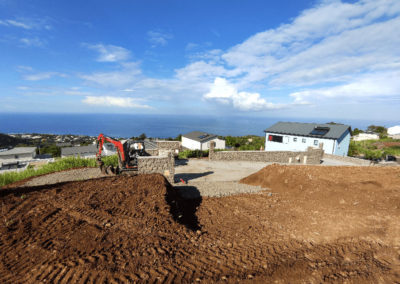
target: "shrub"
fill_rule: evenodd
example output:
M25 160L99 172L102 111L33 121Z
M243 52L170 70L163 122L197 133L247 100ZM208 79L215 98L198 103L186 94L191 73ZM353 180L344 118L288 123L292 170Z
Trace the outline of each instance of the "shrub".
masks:
M178 156L178 158L182 159L193 158L208 157L209 153L209 151L207 150L204 151L200 150L185 150L181 152L180 152Z

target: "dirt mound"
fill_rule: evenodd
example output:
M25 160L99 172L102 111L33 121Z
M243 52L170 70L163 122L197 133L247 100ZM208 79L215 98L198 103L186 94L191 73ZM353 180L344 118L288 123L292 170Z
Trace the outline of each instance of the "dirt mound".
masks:
M0 190L1 217L0 228L0 283L35 283L39 282L62 283L87 283L172 282L181 283L226 281L235 282L246 280L264 282L290 283L295 282L317 283L324 282L394 282L400 280L399 267L400 254L399 209L392 204L398 202L399 192L395 187L380 193L387 194L375 203L376 209L372 212L348 203L340 204L340 208L326 206L322 198L315 203L306 193L319 191L304 185L302 192L309 198L299 198L281 191L263 192L255 194L245 194L220 198L201 198L184 201L177 195L177 191L160 175L141 175L134 177L115 177L26 188ZM274 166L269 175L281 175L279 167ZM372 189L374 185L365 184Z

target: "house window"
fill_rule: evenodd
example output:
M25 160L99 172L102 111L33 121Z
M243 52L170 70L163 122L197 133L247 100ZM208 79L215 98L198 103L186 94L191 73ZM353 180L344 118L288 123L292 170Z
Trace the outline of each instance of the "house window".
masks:
M306 138L302 138L302 143L306 143Z
M293 137L293 142L297 142L297 137L295 137L294 139Z
M273 135L269 135L268 139L269 141L282 143L283 141L283 136Z
M314 140L314 145L317 146L318 146L318 140Z

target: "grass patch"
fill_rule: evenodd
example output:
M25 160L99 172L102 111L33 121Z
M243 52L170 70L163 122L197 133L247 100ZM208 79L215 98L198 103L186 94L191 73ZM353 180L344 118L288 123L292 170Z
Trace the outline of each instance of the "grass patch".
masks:
M400 140L397 140L389 138L382 138L384 139L376 140L355 141L351 141L350 143L348 156L363 156L367 159L376 159L383 158L387 155L392 155L396 156L400 155L400 146L388 146L378 150L376 145L380 142L400 142Z
M19 172L7 172L0 175L0 188L6 185L28 178L35 176L56 172L65 170L69 169L85 167L98 167L95 158L87 159L76 157L68 157L66 158L61 158L52 163L47 164L37 169L32 168L28 167L26 170ZM103 157L102 159L106 166L111 165L115 167L118 165L118 158L116 155Z

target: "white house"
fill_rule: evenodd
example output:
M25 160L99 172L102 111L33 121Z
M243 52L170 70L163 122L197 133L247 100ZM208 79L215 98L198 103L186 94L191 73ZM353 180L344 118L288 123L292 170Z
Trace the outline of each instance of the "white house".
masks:
M398 125L396 126L395 126L388 128L387 132L389 137L393 138L394 139L400 139L400 126Z
M278 122L265 130L266 136L265 151L306 151L308 147L312 147L319 148L323 142L323 149L325 153L341 156L347 156L351 136L350 131L350 126L341 124L325 124L305 123L283 122Z
M379 140L379 134L370 132L366 132L364 133L360 133L354 136L353 135L353 140L356 141L374 140Z
M65 147L61 149L61 157L67 157L72 156L86 158L93 158L96 156L97 150L97 146L95 145L90 145L86 146L81 146L69 147Z
M24 167L31 161L35 159L36 155L36 147L17 147L12 149L0 152L0 169L8 169Z
M182 137L182 146L189 149L194 150L208 150L210 145L210 141L214 141L216 145L214 149L225 149L225 140L219 139L217 135L207 133L198 131L194 131L181 136Z

